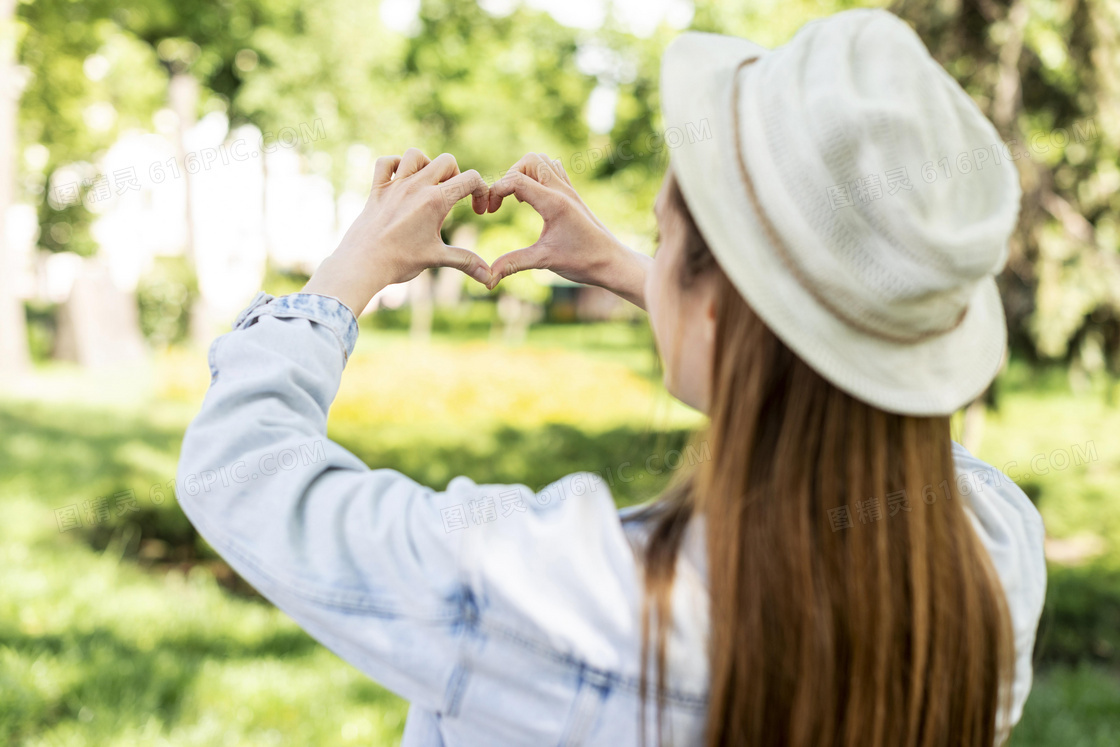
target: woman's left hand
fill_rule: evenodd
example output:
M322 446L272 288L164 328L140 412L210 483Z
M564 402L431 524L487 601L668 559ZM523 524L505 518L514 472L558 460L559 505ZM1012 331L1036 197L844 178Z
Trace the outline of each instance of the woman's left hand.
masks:
M439 230L453 205L468 194L472 196L472 206L477 215L486 213L489 202L489 187L476 170L460 172L454 157L446 152L430 160L418 149L410 148L401 156L387 156L377 159L371 192L366 204L335 250L319 267L304 288L304 292L332 296L346 304L357 317L375 294L387 285L407 281L428 267L454 267L486 286L491 278L490 266L472 251L444 244Z

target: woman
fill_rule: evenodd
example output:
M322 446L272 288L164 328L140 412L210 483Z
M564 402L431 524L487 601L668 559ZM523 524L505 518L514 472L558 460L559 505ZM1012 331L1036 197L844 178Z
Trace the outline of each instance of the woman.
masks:
M906 25L884 11L857 10L810 24L773 52L741 39L689 32L673 43L663 59L662 98L671 163L655 208L662 241L653 261L622 246L580 201L559 161L531 152L492 187L446 154L430 160L417 150L379 160L366 209L300 293L278 298L261 293L211 349L212 388L183 442L180 504L200 532L240 574L333 651L412 703L405 744L512 744L991 745L1018 720L1031 682L1030 656L1045 589L1041 520L1015 484L950 440L949 415L983 392L1001 365L1006 335L993 277L1002 267L1020 196L1016 169L1001 155L999 136ZM325 436L328 410L358 332L355 317L378 290L434 266L456 267L492 288L513 271L545 266L575 281L599 285L648 310L670 392L711 417L703 445L712 455L659 500L619 516L606 485L589 472L570 475L536 494L525 486L478 485L462 476L437 493L392 470L372 469ZM477 255L442 243L438 230L455 198L470 192L476 213L494 212L512 194L545 218L540 241L487 265ZM923 165L962 154L973 167L950 178L917 181Z

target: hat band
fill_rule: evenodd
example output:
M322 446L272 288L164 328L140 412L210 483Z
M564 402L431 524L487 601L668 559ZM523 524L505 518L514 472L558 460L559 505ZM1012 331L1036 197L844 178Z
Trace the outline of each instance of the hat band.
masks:
M802 287L823 307L835 316L854 328L869 335L886 341L898 343L915 343L947 333L960 325L969 311L967 303L952 324L942 328L922 331L912 335L897 335L869 326L824 295L795 260L762 207L745 161L741 139L739 96L739 73L745 67L757 61L760 57L754 56L741 61L732 75L732 126L739 171L752 205L766 234L775 248L782 262Z

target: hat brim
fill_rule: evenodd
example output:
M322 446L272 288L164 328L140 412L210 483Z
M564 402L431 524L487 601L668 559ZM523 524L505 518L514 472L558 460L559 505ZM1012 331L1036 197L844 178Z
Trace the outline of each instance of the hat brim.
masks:
M946 333L917 342L900 344L854 328L822 306L784 265L759 221L737 167L732 110L732 85L735 71L745 58L770 54L768 49L742 38L688 31L674 40L663 55L661 70L661 104L671 167L695 221L718 262L755 312L782 341L819 374L850 395L886 411L923 416L950 414L982 394L1001 367L1006 345L1006 327L1001 299L994 278L986 277L977 285L962 322ZM744 86L749 84L749 66L741 73ZM744 138L746 150L761 138Z

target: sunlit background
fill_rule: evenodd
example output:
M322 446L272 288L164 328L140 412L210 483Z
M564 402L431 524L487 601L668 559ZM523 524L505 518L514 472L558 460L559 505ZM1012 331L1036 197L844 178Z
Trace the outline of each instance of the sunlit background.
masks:
M430 157L446 150L493 182L528 150L560 158L585 200L614 233L639 251L654 251L652 203L675 138L661 129L657 84L661 50L684 28L735 33L777 46L805 22L857 4L830 0L318 0L130 0L0 0L0 617L0 742L16 745L216 745L396 744L407 706L338 659L252 592L199 538L177 507L175 477L180 438L208 386L207 347L257 291L294 293L335 244L365 200L375 158L420 146ZM1049 594L1036 649L1036 683L1013 745L1120 745L1120 195L1120 0L906 0L893 5L981 106L1019 157L1025 201L1002 283L1012 357L991 391L954 419L958 440L1012 477L1040 507L1048 529ZM493 292L443 269L379 293L360 320L362 332L331 414L329 434L374 467L394 467L437 489L459 473L481 482L521 482L535 488L574 470L609 471L619 505L652 498L685 463L671 457L701 420L664 393L646 320L636 309L597 289L576 287L543 270L512 276ZM541 222L529 207L509 200L499 213L480 218L459 204L444 225L445 240L493 258L535 241Z

